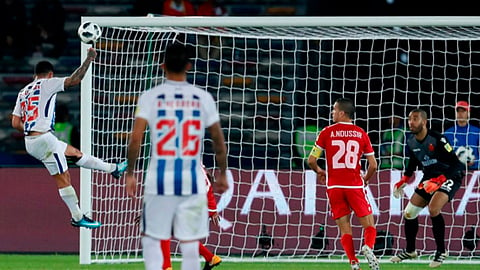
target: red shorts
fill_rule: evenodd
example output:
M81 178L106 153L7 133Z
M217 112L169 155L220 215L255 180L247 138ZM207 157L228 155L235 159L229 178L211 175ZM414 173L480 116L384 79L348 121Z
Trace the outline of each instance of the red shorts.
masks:
M372 214L372 210L371 206L368 201L367 197L366 190L362 188L349 189L343 188L334 188L330 189L327 189L327 196L328 196L332 214L334 219L337 219L349 214L353 211L357 217L363 217Z

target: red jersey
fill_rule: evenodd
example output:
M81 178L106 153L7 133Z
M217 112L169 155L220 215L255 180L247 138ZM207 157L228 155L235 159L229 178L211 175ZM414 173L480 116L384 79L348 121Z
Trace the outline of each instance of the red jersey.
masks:
M186 0L181 1L181 3L179 4L172 0L166 0L163 5L163 10L162 14L164 15L171 16L192 16L196 15L196 13L194 7L190 1Z
M319 134L316 141L316 146L325 152L327 179L326 181L327 189L334 188L364 188L364 183L360 173L361 169L360 161L362 156L375 155L369 138L366 132L360 127L348 122L341 122L325 127Z
M225 16L228 14L227 13L226 9L221 6L216 6L211 2L207 1L198 7L197 14L199 16Z

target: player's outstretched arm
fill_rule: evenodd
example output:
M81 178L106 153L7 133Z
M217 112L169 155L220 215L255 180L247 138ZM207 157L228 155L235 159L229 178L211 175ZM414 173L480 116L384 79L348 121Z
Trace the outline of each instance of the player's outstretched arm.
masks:
M81 66L76 69L70 76L65 79L64 86L65 88L77 85L80 83L89 67L91 62L95 59L97 54L94 48L90 47L87 52L87 56L83 63L82 62Z

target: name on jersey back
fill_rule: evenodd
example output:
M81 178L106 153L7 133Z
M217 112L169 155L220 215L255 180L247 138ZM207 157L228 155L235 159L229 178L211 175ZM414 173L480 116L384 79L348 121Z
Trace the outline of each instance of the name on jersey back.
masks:
M334 131L331 131L331 137L355 137L360 138L362 137L362 133L354 130L338 130Z
M158 107L178 108L200 108L200 102L197 100L184 100L178 99L180 100L171 100L167 101L161 100L158 101Z

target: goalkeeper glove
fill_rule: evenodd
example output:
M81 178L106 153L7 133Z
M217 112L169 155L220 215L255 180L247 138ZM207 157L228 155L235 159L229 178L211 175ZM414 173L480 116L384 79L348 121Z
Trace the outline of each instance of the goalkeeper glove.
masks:
M409 182L410 177L406 176L403 176L399 182L395 183L393 193L394 197L398 199L399 198L404 194L404 188Z
M447 179L444 175L441 175L435 178L432 178L421 183L420 184L418 188L420 189L424 189L426 192L431 194L439 189L442 185Z

